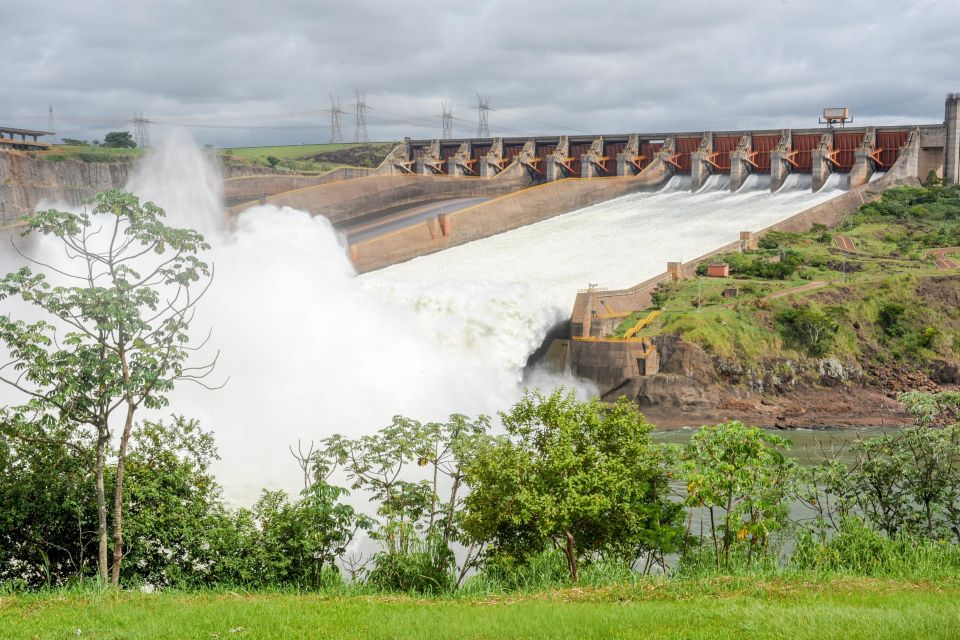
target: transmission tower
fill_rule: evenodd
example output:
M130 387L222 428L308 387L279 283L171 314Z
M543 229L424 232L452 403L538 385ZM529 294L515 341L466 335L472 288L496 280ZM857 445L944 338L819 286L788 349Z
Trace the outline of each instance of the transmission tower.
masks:
M342 143L343 141L341 122L341 116L346 113L341 109L341 102L339 97L334 97L331 93L330 97L331 105L331 126L330 143Z
M51 103L49 107L48 116L48 125L47 130L53 137L53 142L56 143L55 125L53 108Z
M368 108L365 101L365 91L356 90L356 125L354 138L354 142L367 143L369 140L365 117L365 111Z
M490 100L489 96L478 94L477 96L478 100L479 122L477 138L490 138L488 119L488 116L490 108L489 104Z
M453 111L452 104L443 101L442 106L443 115L442 116L442 139L453 139Z
M144 116L142 112L134 112L134 117L132 121L135 130L134 137L139 148L144 149L150 147L149 132L150 123L149 119Z

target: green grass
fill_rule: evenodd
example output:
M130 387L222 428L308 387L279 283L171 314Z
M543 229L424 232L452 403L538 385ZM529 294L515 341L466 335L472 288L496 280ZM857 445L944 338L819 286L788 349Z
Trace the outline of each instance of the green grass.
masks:
M143 156L143 150L139 149L96 147L79 145L75 146L61 145L54 145L49 151L36 152L36 156L42 159L50 161L78 160L86 162L115 162L135 159Z
M218 149L219 153L241 159L266 161L267 156L273 156L283 160L297 160L311 157L316 154L342 150L364 145L351 143L343 143L341 144L317 144L253 147L243 147Z
M581 638L780 638L824 640L830 638L953 638L960 634L960 592L954 584L859 579L807 580L724 579L690 581L650 579L636 584L597 589L568 589L523 596L417 599L401 596L333 596L318 594L164 593L42 594L0 598L0 635L8 640L85 638L98 639L237 638L412 639Z

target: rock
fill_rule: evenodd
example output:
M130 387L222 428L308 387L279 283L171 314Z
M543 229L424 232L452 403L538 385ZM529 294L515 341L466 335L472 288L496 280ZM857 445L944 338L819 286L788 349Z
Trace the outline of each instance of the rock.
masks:
M636 400L641 407L654 407L660 409L670 409L688 412L710 411L715 410L719 401L719 392L715 384L704 384L689 376L667 373L662 373L637 379Z
M710 357L697 345L683 341L680 337L672 336L657 336L653 341L657 348L659 355L659 373L664 374L672 374L689 378L705 385L715 383L714 364Z
M937 359L930 362L930 371L929 376L932 381L941 384L960 384L960 365L941 359Z
M132 163L126 162L106 163L96 162L90 163L77 160L51 161L43 160L14 151L0 151L0 221L8 223L24 212L31 210L41 201L55 202L78 205L83 203L99 192L123 187L126 183Z
M816 368L824 384L834 384L846 381L848 377L847 369L840 361L835 358L825 358L816 361Z

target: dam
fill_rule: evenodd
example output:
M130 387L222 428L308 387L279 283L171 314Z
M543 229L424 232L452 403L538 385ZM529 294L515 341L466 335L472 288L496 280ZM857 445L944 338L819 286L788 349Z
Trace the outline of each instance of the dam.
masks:
M893 184L916 183L928 165L941 174L953 170L944 150L950 148L946 125L892 129L907 132L895 155L864 160L872 174L862 183L834 165L816 190L812 149L809 173L789 165L780 187L773 189L774 175L751 169L735 191L733 175L710 164L702 183L695 189L696 147L685 160L663 152L631 175L593 176L571 175L549 180L516 157L483 175L439 173L414 159L419 142L405 141L376 169L341 171L320 176L246 175L222 177L196 147L173 145L146 159L125 183L139 195L166 208L173 223L205 229L218 275L194 322L203 337L210 328L222 356L218 366L230 384L216 393L187 386L177 389L171 402L215 431L225 464L217 468L231 499L248 500L265 483L282 486L290 464L287 446L301 438L319 439L338 431L369 434L399 415L438 421L453 413L492 415L515 400L524 385L547 387L563 384L601 395L632 379L638 357L627 348L582 339L604 331L601 307L621 312L646 306L655 283L694 268L698 260L720 248L747 245L771 228L803 229L818 221L833 222ZM557 373L527 370L528 358L558 326L567 328L565 366ZM706 157L723 169L728 163L711 151ZM233 203L224 224L223 199ZM799 154L789 157L803 168L807 161ZM848 129L863 139L869 131Z
M291 207L328 218L338 229L347 230L351 259L358 272L366 272L514 229L581 208L630 194L660 189L674 177L688 177L686 189L695 193L720 180L730 193L761 184L773 194L799 176L813 193L838 180L851 190L861 189L883 176L887 184L922 180L931 172L948 180L959 181L957 153L958 98L954 93L946 98L943 124L841 127L806 129L632 133L591 136L545 136L521 138L406 140L396 146L376 169L339 170L314 178L246 176L226 180L225 195L233 213L257 203ZM349 231L358 222L365 222L363 234Z

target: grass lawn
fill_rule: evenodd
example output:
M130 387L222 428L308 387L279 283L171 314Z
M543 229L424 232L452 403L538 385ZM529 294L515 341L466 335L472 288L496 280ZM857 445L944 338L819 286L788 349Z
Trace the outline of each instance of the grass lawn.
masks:
M728 579L708 581L647 581L635 585L485 598L419 600L401 596L341 596L274 594L105 593L100 595L52 594L3 597L0 601L0 636L8 640L41 638L142 639L195 638L285 638L361 639L626 638L779 638L823 640L829 638L956 638L960 633L960 590L954 585L859 579L821 581Z
M144 155L141 149L98 147L78 145L74 146L68 145L54 145L50 150L33 153L41 159L52 161L73 160L79 160L87 162L115 162L135 159Z
M299 159L307 158L319 153L331 152L365 145L350 143L332 144L313 144L258 147L246 147L218 149L218 152L222 154L226 153L235 158L266 161L267 156L273 156L282 160Z

